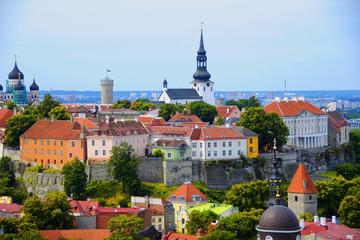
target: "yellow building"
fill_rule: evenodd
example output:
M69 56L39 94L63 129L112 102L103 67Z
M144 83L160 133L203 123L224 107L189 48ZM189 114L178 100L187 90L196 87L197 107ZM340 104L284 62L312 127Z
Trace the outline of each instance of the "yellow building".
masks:
M257 158L259 153L259 146L258 148L259 143L258 138L258 134L245 127L241 126L242 127L237 127L237 130L241 133L246 136L247 140L247 158Z
M176 231L181 233L185 233L186 229L185 230L186 223L188 219L189 213L188 215L187 209L207 203L208 203L207 197L202 193L193 185L189 182L185 182L179 187L171 193L167 200L172 203L175 211L175 219Z
M0 196L0 203L9 204L13 203L12 202L12 197L6 196Z

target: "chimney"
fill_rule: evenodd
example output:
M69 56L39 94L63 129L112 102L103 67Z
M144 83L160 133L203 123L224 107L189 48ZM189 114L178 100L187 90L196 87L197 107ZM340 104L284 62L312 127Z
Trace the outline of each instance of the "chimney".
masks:
M280 97L275 97L275 101L280 102Z
M228 110L226 111L228 115L230 112L230 108L229 107L225 110Z
M288 97L284 97L284 100L287 102L288 101Z
M194 128L196 129L200 128L199 127L196 123Z
M146 195L144 196L145 202L145 208L150 208L150 199L148 195Z
M225 125L226 128L231 128L231 125L228 121Z
M305 220L304 219L300 219L300 223L299 224L302 229L304 228L305 224Z
M337 224L337 221L336 216L332 216L332 222L333 224Z
M316 215L314 217L314 222L317 223L319 222L319 217L320 216Z
M326 221L326 217L320 217L320 225L325 227L326 225L327 227Z

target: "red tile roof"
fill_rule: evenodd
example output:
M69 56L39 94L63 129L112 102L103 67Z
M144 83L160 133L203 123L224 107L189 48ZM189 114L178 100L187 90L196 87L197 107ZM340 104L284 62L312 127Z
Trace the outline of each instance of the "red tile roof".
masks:
M0 128L5 128L6 126L7 121L11 116L12 118L13 112L11 110L7 109L0 109Z
M228 139L245 139L246 137L238 131L234 129L225 127L218 127L212 128L214 127L210 127L208 128L195 128L191 136L192 141L193 140L207 140Z
M216 106L219 118L220 117L225 118L232 117L237 116L235 117L240 117L240 112L237 106L230 105L228 106Z
M202 201L206 201L208 200L206 196L191 183L189 182L185 182L171 193L169 196L168 200L171 202L172 201L174 201L174 197L176 198L175 201L179 201L179 196L184 197L184 200L187 202L193 202L193 196L199 196L201 200Z
M293 177L287 190L288 193L317 193L317 189L315 187L311 178L306 170L306 169L303 163L302 163L300 164L299 164L297 169Z
M106 229L72 229L70 230L44 230L40 231L41 235L45 238L49 240L69 239L90 240L103 240L109 237L110 237L110 231Z
M175 135L179 136L190 137L193 130L193 128L185 127L181 127L163 126L150 126L152 127L148 127L149 131L153 134L158 135L171 135L171 136Z
M332 112L327 112L327 113L329 116L329 126L337 130L335 131L340 132L340 128L344 127L348 125L348 123L344 117L343 117L341 113L334 111Z
M110 213L127 214L137 214L142 210L139 208L107 208L99 207L101 208L97 208L96 213Z
M56 120L52 121L50 120L39 119L36 123L29 128L26 132L21 135L21 137L25 137L37 139L56 139L65 140L78 139L80 138L81 128L80 124L74 122L62 120Z
M100 207L100 204L98 202L94 201L85 201L71 200L69 203L71 207L73 213L77 213L87 215L92 215L92 213Z
M326 113L324 112L319 108L315 106L310 103L300 100L291 100L287 101L274 101L265 107L264 110L268 113L275 113L282 117L287 117L296 116L300 115L302 111L307 111L315 115L326 115Z
M194 235L182 234L180 234L171 232L166 235L162 237L162 240L197 240L198 238L198 237Z
M24 205L19 205L15 203L9 204L4 203L0 203L0 212L13 213L19 213L23 206Z
M140 115L137 119L138 121L146 126L165 126L166 124L165 120L159 117L155 117L146 115Z
M91 119L85 118L76 117L75 116L74 121L80 124L81 125L82 125L87 129L95 129L99 128L97 124L90 120Z
M200 118L197 116L193 114L189 115L186 115L178 112L176 113L175 113L169 121L172 122L202 122Z
M99 135L116 136L137 135L141 135L146 134L148 133L145 127L139 122L132 120L128 120L124 121L109 121L111 122L102 121L98 122L99 130L94 132L89 133L89 135Z
M348 234L353 236L352 240L360 240L360 229L350 228L344 225L340 224L335 224L330 221L326 221L326 227L320 225L320 223L312 222L305 222L305 224L304 228L301 232L301 235L304 236L309 235L313 233L317 237L321 239L349 239L347 238Z

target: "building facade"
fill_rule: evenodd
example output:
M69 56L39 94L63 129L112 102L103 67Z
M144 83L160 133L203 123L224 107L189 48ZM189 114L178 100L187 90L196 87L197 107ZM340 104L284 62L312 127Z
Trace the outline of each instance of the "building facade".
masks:
M350 127L347 121L342 115L340 112L333 111L335 112L326 112L329 116L328 124L329 122L328 131L329 131L328 138L328 142L330 146L334 147L338 147L349 142Z
M289 131L287 146L305 149L318 148L328 146L328 115L317 107L301 99L294 98L293 100L283 100L277 99L265 107L264 110L268 113L275 113L280 116L287 127Z
M240 127L235 127L236 131L237 130L247 138L247 158L257 158L259 154L259 145L258 134L257 134L249 129L242 126Z
M168 160L176 160L174 161L182 160L191 160L191 149L189 145L183 140L159 140L152 144L151 149L152 153L154 153L159 150L163 153L163 159Z
M111 79L107 76L105 79L101 80L101 104L112 104L113 102L113 90L114 80Z
M13 70L8 74L8 78L6 81L6 89L4 93L3 87L0 83L0 102L11 101L18 105L38 104L40 100L39 93L39 87L36 83L34 78L28 92L26 89L24 78L24 74L20 71L15 60L15 64Z
M175 103L186 104L190 102L203 100L202 101L210 104L215 105L214 88L214 82L210 80L211 76L207 69L207 60L206 51L204 47L203 35L203 31L201 29L200 43L196 58L197 64L197 69L193 76L193 80L191 83L191 88L187 89L168 89L168 81L164 78L163 85L163 91L158 100L167 103Z

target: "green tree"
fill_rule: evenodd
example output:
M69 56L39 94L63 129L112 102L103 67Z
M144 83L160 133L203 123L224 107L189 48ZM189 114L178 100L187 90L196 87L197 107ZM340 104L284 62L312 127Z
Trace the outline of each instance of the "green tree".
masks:
M50 117L49 114L52 109L60 105L60 104L58 101L54 100L50 94L45 94L44 98L40 103L38 107L40 114L43 118L48 118Z
M215 122L214 124L217 125L224 125L225 123L225 119L221 117L218 117Z
M36 122L37 118L37 116L32 115L19 114L12 116L7 122L7 124L5 132L5 141L8 146L13 147L18 147L19 145L19 137Z
M237 125L246 127L255 132L259 135L259 149L265 150L272 146L273 140L275 137L277 140L277 145L279 149L287 142L287 138L289 133L288 129L282 120L277 114L273 113L266 113L262 108L258 107L256 108L250 107L243 113L240 120Z
M219 230L231 232L236 234L236 238L233 239L250 239L256 235L256 231L255 227L259 222L261 216L264 210L260 209L252 209L248 212L239 212L223 218L219 220L217 228Z
M137 172L138 162L138 158L134 155L134 151L128 143L124 142L118 146L113 147L109 162L111 170L111 173L114 179L122 182L123 190L126 193L130 194L134 194L138 193L141 188L141 183L138 178Z
M37 196L33 196L27 199L24 204L22 211L24 214L22 221L29 224L35 224L38 229L42 230L63 229L68 229L73 227L73 218L70 214L70 210L71 208L68 202L66 194L62 192L50 192L44 196L44 200L42 200Z
M143 228L144 224L143 219L139 218L138 216L132 215L119 215L119 216L112 218L109 223L108 228L111 233L109 240L136 240L143 239L136 234Z
M79 159L75 159L75 160L64 165L62 172L64 176L64 189L67 195L69 196L73 196L74 199L84 199L86 198L86 194L87 175L85 170L85 166Z
M193 102L190 102L188 105L189 110L190 108L191 113L197 115L201 120L205 122L209 122L211 125L214 121L214 120L218 113L217 112L216 107L207 103L203 101L197 101Z
M248 99L230 100L229 99L226 103L226 105L233 105L237 106L241 111L243 108L256 107L261 107L261 105L258 99L255 98L255 96L253 96Z
M263 209L266 207L266 202L268 198L269 194L269 186L267 181L257 180L246 183L242 183L233 185L229 191L227 191L226 196L227 202L237 207L239 207L239 211L248 211L252 208Z
M360 176L360 164L343 163L336 166L336 174L339 176L343 176L345 179L350 180L356 177Z
M3 105L7 107L7 109L12 110L10 111L14 110L14 109L16 106L14 102L10 100L8 100L4 102Z
M140 98L133 102L130 108L137 111L149 111L151 109L155 108L155 105L150 103L150 100L146 98Z
M164 158L164 152L160 149L154 149L152 152L152 156L155 157L160 158Z
M236 235L234 233L226 231L220 230L215 230L215 231L208 235L200 238L200 240L232 240L236 239Z
M56 107L55 107L49 111L49 117L58 120L68 120L70 119L70 115L68 111L66 109L64 105L60 105Z
M131 103L130 100L118 100L114 105L113 103L112 108L117 109L124 109L122 108L129 109L131 107Z
M313 222L314 217L311 213L307 212L305 212L300 215L300 219L303 219L307 222Z
M36 227L36 225L28 223L22 219L14 218L5 218L1 220L0 221L0 229L2 226L4 233L3 238L0 237L0 239L13 240L43 240L43 239Z
M189 219L186 223L186 229L187 233L191 234L195 234L199 229L203 229L206 233L211 222L214 222L219 219L219 216L215 213L209 210L202 211L194 210L189 214Z
M360 228L360 192L356 192L358 193L355 195L349 195L344 198L341 202L338 210L341 220L341 222L350 227L355 228Z
M177 112L182 112L185 107L184 105L178 104L173 104L168 103L161 105L161 106L159 110L159 117L161 117L166 121L170 120L173 115Z
M360 129L354 129L350 131L349 142L345 147L344 145L345 150L348 152L352 160L360 164Z

